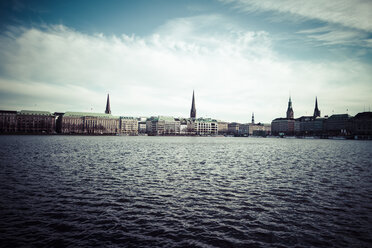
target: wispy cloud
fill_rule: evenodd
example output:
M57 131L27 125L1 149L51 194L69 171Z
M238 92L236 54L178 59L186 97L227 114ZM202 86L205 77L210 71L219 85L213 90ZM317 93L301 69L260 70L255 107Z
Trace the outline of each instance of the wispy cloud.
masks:
M302 0L283 0L285 1L267 0L258 1L252 0L219 0L222 2L229 3L234 5L241 10L250 12L259 11L271 11L278 12L282 14L286 13L307 19L316 19L328 23L339 24L348 27L363 30L368 32L372 32L372 24L371 20L372 16L372 2L368 0L338 0L332 1L314 0L310 1Z
M367 47L371 47L371 45L368 33L358 31L360 30L344 28L335 27L331 25L327 25L329 26L324 26L316 28L302 30L296 33L306 35L306 37L319 42L323 45L335 45L350 46Z
M105 103L105 94L110 91L113 114L134 115L153 115L158 114L180 116L187 116L189 112L192 88L196 90L198 115L233 121L249 121L251 112L255 112L258 121L269 121L285 112L287 97L290 90L294 100L295 114L302 115L312 110L315 95L318 95L323 113L330 113L331 109L343 111L347 107L356 114L358 107L369 103L372 89L370 72L371 66L355 61L337 61L329 63L319 63L303 61L291 61L284 59L273 50L270 34L263 31L253 32L232 24L221 16L212 15L173 19L161 26L152 34L145 37L122 35L123 36L88 35L63 26L48 26L40 28L14 28L0 37L0 94L10 95L18 101L10 103L0 100L0 108L22 109L35 107L30 102L38 102L38 108L53 111L103 111Z

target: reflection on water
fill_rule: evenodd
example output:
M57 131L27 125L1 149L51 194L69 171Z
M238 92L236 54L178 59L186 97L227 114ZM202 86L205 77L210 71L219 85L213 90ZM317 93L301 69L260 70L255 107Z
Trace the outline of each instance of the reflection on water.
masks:
M320 140L190 137L96 137L74 136L0 136L0 244L10 247L17 246L75 246L194 247L306 247L312 246L331 247L366 247L372 245L372 227L370 223L372 214L372 142L333 140Z

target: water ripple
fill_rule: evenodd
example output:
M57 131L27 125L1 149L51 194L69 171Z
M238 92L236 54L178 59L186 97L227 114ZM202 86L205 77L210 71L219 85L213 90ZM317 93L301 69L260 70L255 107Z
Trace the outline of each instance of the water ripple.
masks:
M352 141L266 139L242 138L164 137L95 137L73 136L0 136L0 247L40 246L74 247L78 246L175 247L372 247L372 179L372 147L370 142Z

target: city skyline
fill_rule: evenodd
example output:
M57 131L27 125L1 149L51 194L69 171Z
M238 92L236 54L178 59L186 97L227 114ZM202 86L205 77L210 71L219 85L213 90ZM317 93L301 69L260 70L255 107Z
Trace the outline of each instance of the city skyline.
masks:
M116 114L116 118L117 117L121 117L134 119L135 118L140 119L145 118L150 119L154 117L167 117L179 119L199 120L208 119L220 122L227 123L240 123L236 121L226 121L221 119L199 116L198 117L196 113L195 100L195 92L193 89L191 104L190 113L189 117L183 116L158 115L146 116L125 116L125 114ZM111 114L111 110L110 97L107 93L106 103L104 112L98 112L89 111L85 112L79 111L69 111L67 110L59 112L54 111L36 110L25 109L19 110L0 110L7 112L23 112L21 111L30 112L44 112L54 116L63 115L66 113L76 113L83 114L89 117L91 113L92 116L104 114L108 116L115 116ZM277 117L273 120L277 119L298 120L305 117L307 118L310 117L312 118L323 117L327 118L333 115L335 114L333 113L329 116L328 115L322 116L319 108L318 107L318 101L316 96L315 99L315 104L314 108L313 115L309 115L295 116L293 111L292 104L291 96L289 96L287 109L285 117ZM265 123L261 121L255 122L254 119L254 112L252 113L250 124L269 124L271 123ZM247 121L239 124L247 124L250 122ZM372 112L369 110L367 111L362 111L365 113ZM351 117L353 117L347 113L345 115Z
M9 1L1 3L0 36L0 109L30 109L62 112L69 111L104 112L105 96L109 92L113 115L142 116L167 115L188 117L190 110L190 93L194 88L197 102L197 116L244 123L250 122L252 111L258 121L269 123L275 118L284 117L289 94L292 99L294 116L313 115L314 101L317 97L322 116L340 113L356 114L370 109L372 102L371 50L372 44L371 3L367 1L304 2L290 1L280 4L274 1L225 1L128 1L124 2L112 1L109 6L102 1L50 3L39 1Z

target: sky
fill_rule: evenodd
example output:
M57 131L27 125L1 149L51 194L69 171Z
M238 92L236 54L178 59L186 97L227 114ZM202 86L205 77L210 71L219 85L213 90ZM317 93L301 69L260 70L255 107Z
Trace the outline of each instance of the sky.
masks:
M225 121L250 122L253 111L257 122L270 123L274 118L285 117L289 95L292 99L295 118L313 114L316 96L322 116L346 113L351 115L370 110L372 106L372 0L335 0L331 1L315 0L264 0L260 1L236 0L143 1L139 0L115 1L94 0L68 1L31 1L0 1L0 110L43 110L53 112L77 111L82 112L104 112L108 92L110 96L112 114L119 116L158 116L189 117L193 89L195 93L197 117L212 118Z

